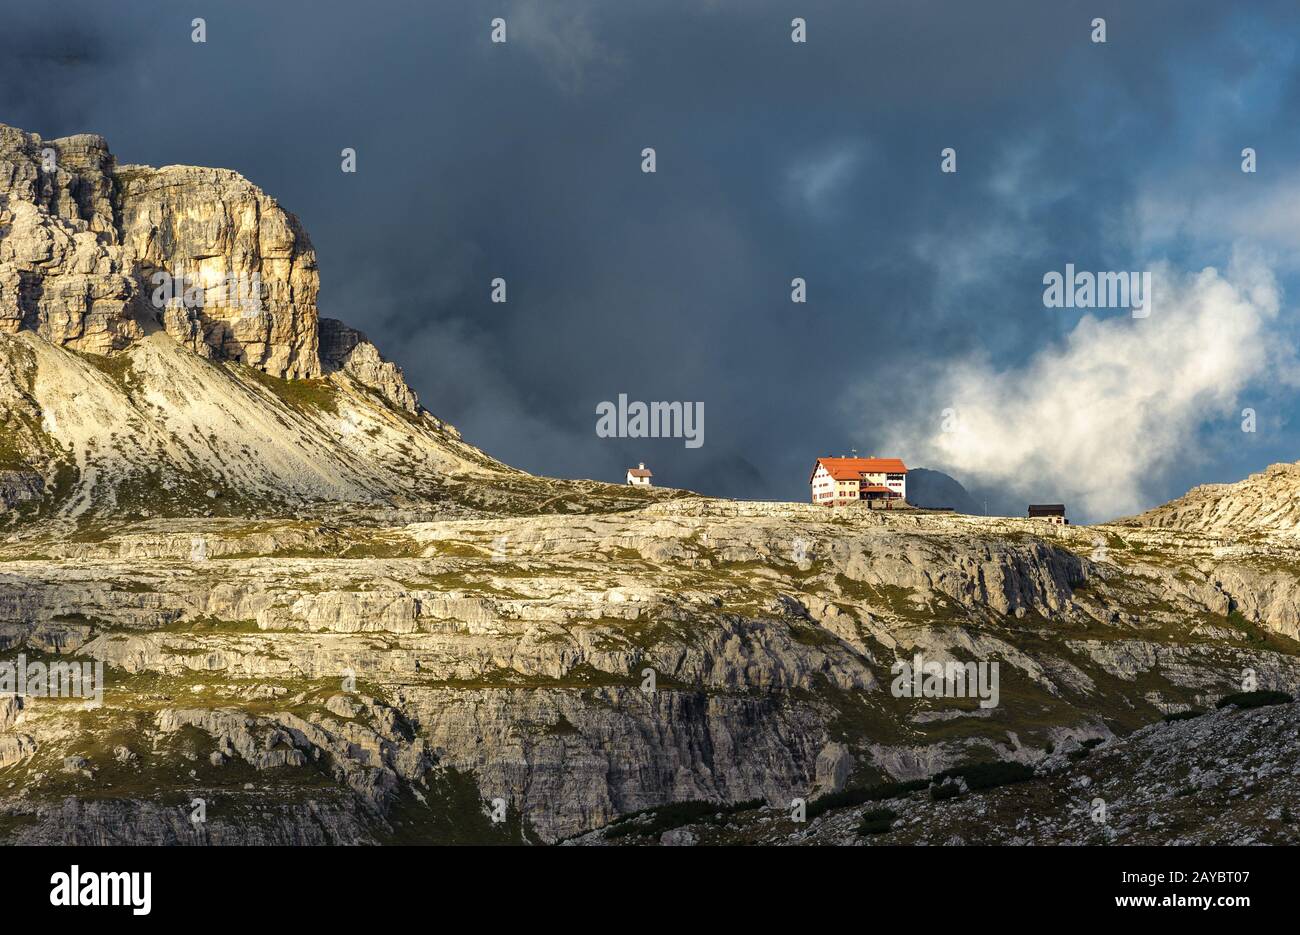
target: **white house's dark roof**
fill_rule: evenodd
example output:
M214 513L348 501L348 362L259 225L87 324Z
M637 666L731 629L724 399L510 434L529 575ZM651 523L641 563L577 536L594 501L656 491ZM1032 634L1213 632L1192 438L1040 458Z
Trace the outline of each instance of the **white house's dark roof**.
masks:
M1048 516L1059 515L1064 516L1066 507L1062 504L1031 504L1027 507L1029 516Z

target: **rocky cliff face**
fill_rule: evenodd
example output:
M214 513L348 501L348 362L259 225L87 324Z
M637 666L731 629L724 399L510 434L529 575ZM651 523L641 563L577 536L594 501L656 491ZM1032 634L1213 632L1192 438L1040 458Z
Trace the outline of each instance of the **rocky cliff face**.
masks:
M26 328L63 347L100 354L125 347L158 324L181 343L203 356L238 361L280 378L308 378L320 375L316 302L319 285L314 252L297 219L246 179L228 170L187 167L118 166L102 137L87 135L49 140L0 124L0 328L11 333Z
M959 777L911 788L881 789L864 805L843 805L799 823L788 808L753 806L709 812L665 809L650 812L573 840L574 844L839 845L1219 845L1300 844L1295 802L1300 786L1299 706L1288 703L1254 709L1228 708L1184 720L1150 725L1127 737L1063 743L1038 759L1031 770L1004 773L1005 783L984 788Z
M20 527L0 554L0 653L102 661L111 677L104 704L27 697L0 731L0 763L16 786L0 804L27 840L130 840L126 820L140 820L139 841L324 841L561 839L665 802L762 800L775 806L851 785L925 777L965 762L999 759L1032 764L1080 739L1118 737L1186 707L1205 707L1251 678L1261 687L1300 691L1300 663L1290 618L1269 608L1293 607L1300 581L1251 573L1266 549L1226 553L1216 538L1100 527L1042 528L1028 521L900 513L831 512L800 504L741 504L690 498L630 510L388 522L363 509L331 523L208 519L134 521L75 535L42 523ZM974 698L898 698L890 666L919 654L930 660L998 663L1000 703L983 709ZM208 825L189 827L167 802L207 801ZM247 829L241 822L250 809L276 818ZM510 820L491 822L496 800ZM1269 587L1272 605L1250 589Z
M157 169L127 165L113 176L119 196L121 240L144 280L153 285L159 272L195 284L203 303L194 309L174 300L164 311L163 323L168 333L201 354L244 363L276 377L302 379L320 375L316 305L319 283L314 250L296 218L240 175L227 170L174 166Z
M121 245L115 223L112 183L112 159L101 137L79 136L48 142L0 124L0 286L0 330L13 333L21 329L34 330L47 340L81 350L105 354L143 336L139 288L130 259ZM65 162L55 168L61 152Z
M418 414L420 409L415 393L407 386L401 370L394 364L383 359L376 347L367 340L364 334L334 319L321 319L319 329L321 358L328 366L349 373L363 384L375 388L394 406L412 414Z
M663 803L764 801L774 807L855 784L918 778L971 761L1043 762L1049 749L1132 733L1174 711L1208 705L1247 682L1293 692L1300 688L1300 569L1295 566L1287 467L1246 483L1241 507L1179 506L1123 526L1055 527L1026 520L710 500L679 492L532 477L493 460L420 407L398 370L353 328L316 317L314 258L298 223L245 180L219 169L117 167L97 136L48 141L0 127L0 663L102 663L107 678L98 700L0 687L0 840L33 843L319 843L563 840ZM966 695L900 695L891 668L920 654L929 662L999 666L997 704ZM173 265L199 277L203 302L155 306L146 288ZM219 277L258 275L267 290L260 309L208 293Z

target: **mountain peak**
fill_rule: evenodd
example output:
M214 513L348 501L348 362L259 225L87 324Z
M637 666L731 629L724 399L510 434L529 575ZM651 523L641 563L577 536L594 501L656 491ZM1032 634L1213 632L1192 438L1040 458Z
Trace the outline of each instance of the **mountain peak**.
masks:
M103 137L85 134L51 140L0 124L0 516L7 525L31 516L84 525L162 517L327 517L343 511L415 517L628 508L676 495L668 491L637 492L600 483L536 478L499 462L462 440L458 431L423 409L401 372L360 331L317 313L319 282L315 252L299 220L234 170L184 166L118 166Z
M360 332L317 314L319 281L315 253L299 221L248 180L231 170L184 166L118 166L104 138L89 133L51 140L0 124L0 333L15 336L0 343L0 393L6 401L0 459L0 497L10 508L21 502L56 499L70 516L102 509L130 513L136 500L179 511L230 511L242 497L264 506L318 501L379 502L417 498L431 477L500 466L459 440L459 433L423 411L397 366L385 360Z
M298 219L243 176L231 170L186 166L118 166L104 138L89 134L50 140L0 124L0 331L30 330L70 350L101 354L123 349L159 328L203 358L241 362L276 377L296 379L320 377L318 296L319 280L314 250Z

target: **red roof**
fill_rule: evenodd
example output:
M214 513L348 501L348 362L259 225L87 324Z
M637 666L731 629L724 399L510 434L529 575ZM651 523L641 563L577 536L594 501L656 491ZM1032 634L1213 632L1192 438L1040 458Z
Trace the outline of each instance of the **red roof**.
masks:
M886 494L896 493L891 488L880 485L869 485L861 487L861 492L887 493Z
M818 465L824 466L835 480L858 480L863 473L906 473L907 469L902 461L896 458L840 458L827 457L818 459ZM817 473L815 465L813 473Z
M653 475L649 469L630 468L628 471L628 476L639 477L652 477Z

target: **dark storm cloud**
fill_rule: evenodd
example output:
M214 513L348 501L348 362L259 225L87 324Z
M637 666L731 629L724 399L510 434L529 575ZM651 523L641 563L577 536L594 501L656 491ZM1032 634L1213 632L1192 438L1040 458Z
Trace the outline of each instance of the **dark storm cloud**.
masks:
M1277 139L1277 117L1297 110L1294 57L1274 48L1261 77L1256 38L1296 32L1290 5L1261 3L1249 16L1212 1L847 4L511 2L493 11L474 3L88 3L3 14L0 119L49 136L88 131L105 134L122 162L213 164L238 169L302 217L321 258L322 312L359 326L404 367L425 404L495 455L534 472L619 479L626 465L644 459L664 483L728 495L802 498L815 455L876 448L891 422L932 418L919 402L934 373L975 353L1010 365L1070 331L1074 320L1043 314L1040 276L1066 258L1098 268L1126 268L1142 233L1134 205L1146 179L1216 146L1231 165L1242 133ZM596 438L595 406L622 393L639 400L703 401L705 445ZM1232 113L1233 135L1208 132L1195 94L1228 80L1274 87L1272 108ZM510 42L490 45L488 19L506 16ZM789 42L790 16L808 19L808 45ZM940 149L958 149L958 175L938 173ZM1108 44L1087 42L1092 17L1108 18ZM792 276L808 279L808 304L788 301ZM340 149L357 148L359 173L339 172ZM190 43L191 17L206 17L208 43ZM509 303L489 302L489 281L507 279ZM658 174L638 171L644 146L657 148Z

